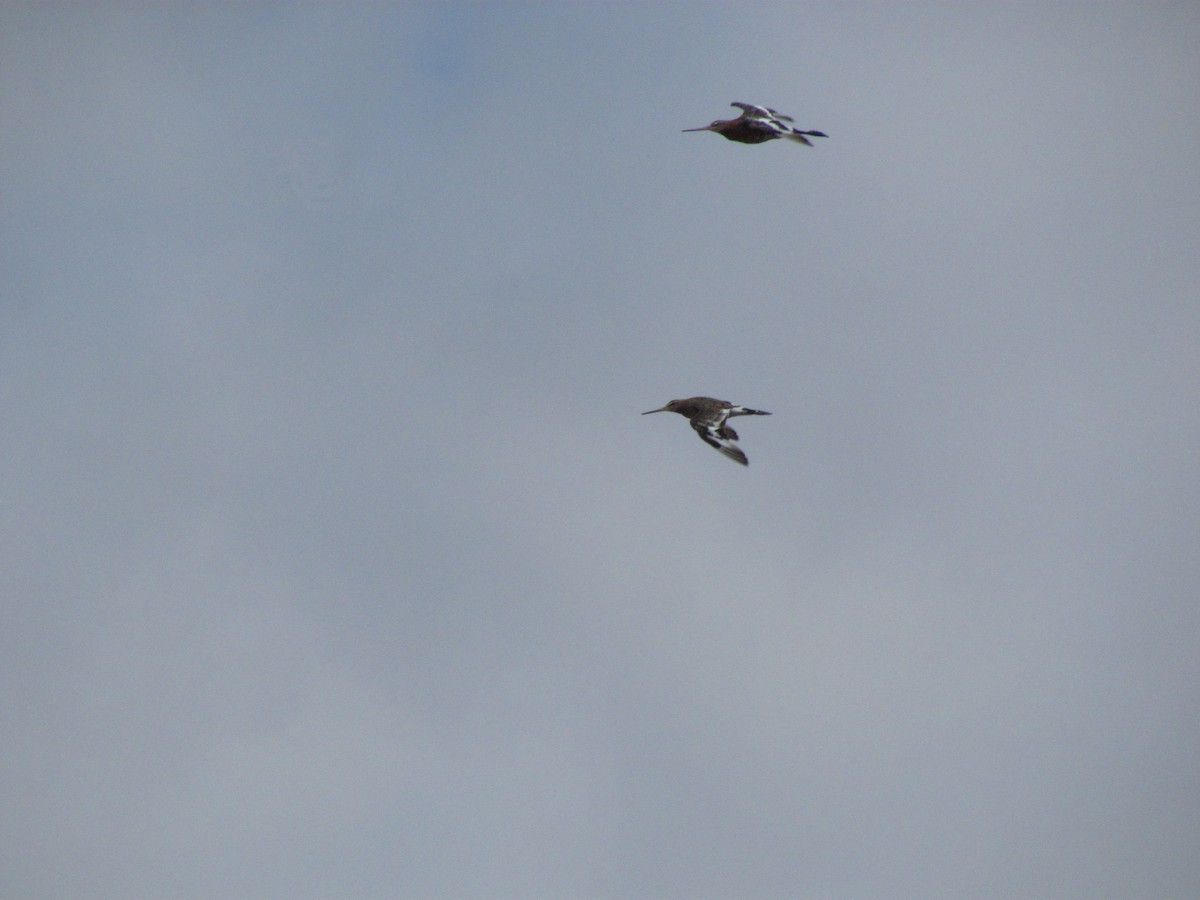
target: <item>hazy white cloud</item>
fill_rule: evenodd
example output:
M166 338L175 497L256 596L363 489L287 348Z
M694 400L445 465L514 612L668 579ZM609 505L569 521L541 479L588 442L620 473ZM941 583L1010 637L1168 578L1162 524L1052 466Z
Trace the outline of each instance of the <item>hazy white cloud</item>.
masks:
M2 391L9 435L0 503L9 616L0 643L5 738L0 893L15 896L605 897L1190 896L1200 884L1197 695L1198 382L1200 186L1196 170L1199 15L1180 5L861 4L738 6L13 7L0 14ZM749 470L722 461L679 418L638 413L696 392L772 410L741 429ZM743 146L683 130L725 115L733 99L770 104L831 135L817 147Z

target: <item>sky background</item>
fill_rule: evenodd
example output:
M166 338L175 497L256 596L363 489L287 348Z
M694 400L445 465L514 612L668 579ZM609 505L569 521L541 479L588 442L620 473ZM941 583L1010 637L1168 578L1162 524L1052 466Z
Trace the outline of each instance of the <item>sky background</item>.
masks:
M1187 898L1200 891L1200 4L888 3L739 4L11 4L0 5L0 380L5 440L0 482L0 896L16 898ZM639 413L699 393L774 412L738 423L749 469L706 448L680 417ZM681 130L734 114L732 100L772 105L829 140L747 146Z

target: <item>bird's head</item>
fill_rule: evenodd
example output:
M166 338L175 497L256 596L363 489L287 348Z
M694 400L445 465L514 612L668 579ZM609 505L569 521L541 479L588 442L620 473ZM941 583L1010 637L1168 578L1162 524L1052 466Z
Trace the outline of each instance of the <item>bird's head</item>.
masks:
M667 411L670 412L678 412L685 401L679 400L672 400L663 407L643 413L643 415L648 414Z

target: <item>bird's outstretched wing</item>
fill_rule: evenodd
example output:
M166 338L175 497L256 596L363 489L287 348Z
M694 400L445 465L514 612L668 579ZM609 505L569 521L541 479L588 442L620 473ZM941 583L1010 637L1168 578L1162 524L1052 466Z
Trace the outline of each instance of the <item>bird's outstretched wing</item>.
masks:
M743 451L733 443L738 436L722 422L713 421L705 422L694 420L690 422L700 438L726 456L743 465L748 465L748 459Z
M742 118L748 118L774 120L781 122L789 122L793 121L792 117L783 115L772 109L752 104L740 102L734 102L730 105L742 110Z

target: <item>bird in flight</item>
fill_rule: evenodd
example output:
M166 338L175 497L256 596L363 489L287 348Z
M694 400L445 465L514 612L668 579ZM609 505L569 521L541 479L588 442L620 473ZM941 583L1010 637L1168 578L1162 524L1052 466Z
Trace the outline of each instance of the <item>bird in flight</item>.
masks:
M738 434L726 423L729 418L746 415L768 415L772 413L753 409L708 397L702 396L673 400L659 409L648 411L642 415L666 411L678 413L689 419L690 424L703 440L726 456L743 465L748 465L748 459L743 451L732 442L738 440Z
M781 138L787 138L812 147L809 137L828 137L825 133L818 131L802 131L789 124L794 121L792 117L783 115L772 109L735 101L732 106L740 108L743 112L737 118L714 121L706 127L686 129L682 131L713 131L732 141L755 144Z

